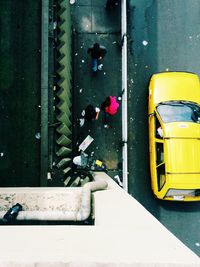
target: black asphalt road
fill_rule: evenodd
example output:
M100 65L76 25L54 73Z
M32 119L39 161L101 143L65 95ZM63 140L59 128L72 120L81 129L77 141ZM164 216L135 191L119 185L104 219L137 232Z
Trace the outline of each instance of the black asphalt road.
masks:
M199 61L200 55L200 1L198 0L139 0L129 0L128 26L129 38L129 75L128 79L129 93L129 188L129 193L145 206L153 215L184 243L197 254L200 255L200 203L180 203L157 201L152 195L150 184L148 144L147 104L147 95L149 79L153 73L165 71L185 71L194 72L200 75Z

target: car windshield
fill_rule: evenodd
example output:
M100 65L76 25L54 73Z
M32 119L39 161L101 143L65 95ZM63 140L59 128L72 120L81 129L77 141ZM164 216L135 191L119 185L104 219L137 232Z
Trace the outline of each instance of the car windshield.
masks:
M157 107L157 110L160 116L164 123L175 122L191 122L200 123L200 106L197 104L192 102L186 101L169 101L160 103L159 104Z

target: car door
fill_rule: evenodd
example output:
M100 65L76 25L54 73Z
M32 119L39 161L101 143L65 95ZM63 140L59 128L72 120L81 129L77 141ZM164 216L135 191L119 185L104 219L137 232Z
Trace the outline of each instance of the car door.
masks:
M157 195L162 188L165 182L165 173L164 152L164 146L163 131L162 122L156 110L154 113L149 115L149 135L150 143L149 141L150 151L150 163L151 177L151 181L152 189L155 195Z

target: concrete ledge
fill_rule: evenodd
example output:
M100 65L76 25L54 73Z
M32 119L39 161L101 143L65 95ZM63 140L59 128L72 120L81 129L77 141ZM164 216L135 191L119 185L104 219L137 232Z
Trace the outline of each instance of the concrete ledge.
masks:
M0 260L0 267L93 267L199 267L200 261L198 257L188 249L179 243L174 242L175 248L169 241L167 235L155 235L147 225L139 228L129 227L112 227L90 226L24 226L16 227L10 226L0 227L0 234L1 238L0 249L1 253Z
M8 226L0 227L0 234L1 238L0 247L1 254L0 259L0 267L32 267L36 266L41 267L83 267L150 267L196 267L200 266L200 262L199 257L192 252L163 226L147 211L134 199L123 190L104 173L95 173L95 179L97 182L88 183L85 189L90 191L97 190L98 181L105 187L108 182L108 190L94 193L95 215L95 226ZM58 194L67 188L56 188ZM34 191L45 192L44 188L42 188ZM51 194L55 189L49 188ZM78 188L73 188L74 194Z
M104 181L100 181L98 182L91 182L86 184L82 187L54 188L0 188L0 218L2 218L8 209L17 203L20 203L24 209L18 214L17 220L52 220L81 221L86 220L90 216L91 210L91 192L98 190L105 189L108 184Z
M105 232L110 230L110 233L119 232L115 234L118 235L119 239L118 243L122 250L117 253L127 254L127 257L132 257L133 262L138 260L139 266L196 266L200 266L200 262L199 258L165 227L136 200L124 190L105 173L99 173L95 172L95 180L104 179L108 185L107 190L100 192L94 192L95 214L95 226L101 227ZM116 248L114 240L113 243L110 247L114 246ZM130 254L132 250L133 255ZM107 245L108 240L106 242Z

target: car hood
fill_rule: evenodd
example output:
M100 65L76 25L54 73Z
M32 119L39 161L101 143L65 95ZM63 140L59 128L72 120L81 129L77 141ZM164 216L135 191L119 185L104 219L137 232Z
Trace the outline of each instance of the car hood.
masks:
M197 75L196 74L180 72L168 72L170 73L166 73L154 74L151 79L150 83L150 87L153 103L154 101L155 106L159 103L161 102L175 100L180 100L191 101L196 103L200 103L200 88L199 79Z

